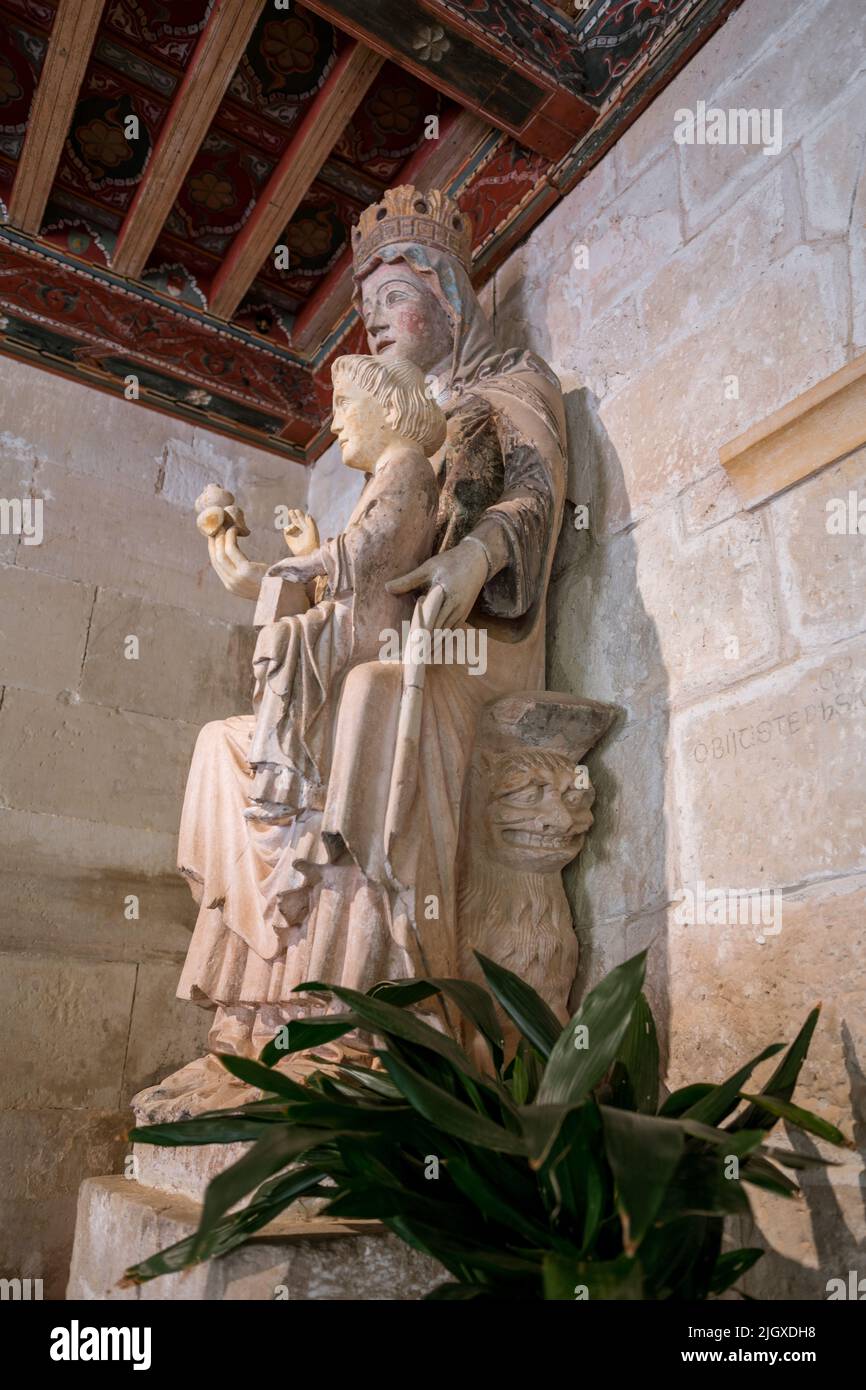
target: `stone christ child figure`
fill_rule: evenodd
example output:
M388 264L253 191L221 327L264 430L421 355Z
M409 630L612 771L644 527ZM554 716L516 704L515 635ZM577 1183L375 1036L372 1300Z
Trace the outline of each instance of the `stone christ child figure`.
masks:
M308 552L274 564L268 575L303 584L323 576L327 582L324 597L306 612L268 624L260 632L254 657L256 721L249 757L254 774L246 819L285 825L304 810L322 810L330 772L331 738L343 675L358 661L376 659L386 637L405 621L407 600L390 594L384 585L430 557L435 537L438 490L429 460L445 439L445 418L439 407L425 394L422 372L409 361L382 362L361 355L340 357L333 365L334 413L332 428L339 441L344 463L370 476L345 531Z

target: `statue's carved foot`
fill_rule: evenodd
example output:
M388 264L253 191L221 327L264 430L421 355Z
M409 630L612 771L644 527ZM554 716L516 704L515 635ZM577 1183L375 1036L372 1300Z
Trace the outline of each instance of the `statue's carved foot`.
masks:
M141 1091L133 1098L132 1105L138 1125L162 1123L193 1118L212 1110L230 1110L262 1098L263 1092L231 1075L215 1055L209 1053L183 1067L157 1084ZM313 1072L326 1071L346 1062L370 1066L374 1059L366 1051L341 1044L324 1044L313 1052L294 1053L277 1064L276 1070L302 1084Z
M132 1104L138 1124L162 1123L191 1118L211 1110L234 1108L260 1098L261 1092L232 1076L215 1056L207 1054L183 1067L160 1082L139 1092L133 1099Z

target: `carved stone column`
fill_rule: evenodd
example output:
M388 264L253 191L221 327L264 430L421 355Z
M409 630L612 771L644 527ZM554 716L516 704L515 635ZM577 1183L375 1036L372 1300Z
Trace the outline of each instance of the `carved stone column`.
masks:
M616 714L613 706L554 692L529 691L508 695L487 705L481 716L463 800L458 901L460 976L484 982L474 951L479 950L530 983L562 1021L568 1020L567 1002L577 968L578 944L562 880L562 869L578 855L593 821L591 809L595 794L582 759L608 730Z

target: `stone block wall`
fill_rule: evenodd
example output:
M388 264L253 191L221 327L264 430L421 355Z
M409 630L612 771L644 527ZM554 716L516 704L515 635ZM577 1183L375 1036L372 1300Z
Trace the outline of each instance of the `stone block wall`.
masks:
M491 294L498 340L539 351L563 380L570 416L569 508L589 507L589 530L563 529L549 607L549 685L620 705L620 723L590 763L598 789L597 822L570 886L582 945L581 987L648 945L650 990L667 1042L668 1084L721 1079L771 1041L791 1038L814 1003L825 1005L800 1095L861 1145L839 1168L806 1179L806 1203L758 1202L758 1232L779 1250L751 1276L754 1293L825 1298L827 1278L866 1272L862 1150L866 1135L866 776L866 537L827 534L827 499L866 494L866 448L839 461L752 511L743 511L719 461L720 447L866 350L866 37L861 0L747 0L606 157L498 272ZM781 111L782 149L676 143L675 112L708 106ZM783 910L778 934L732 925L678 925L680 893L701 881L709 888L777 890Z
M304 503L306 469L25 365L0 357L0 497L43 499L41 545L11 533L0 536L0 1053L0 1276L43 1279L45 1297L63 1297L78 1186L85 1176L122 1171L131 1095L202 1052L209 1015L173 998L195 911L187 888L175 871L176 834L186 770L197 731L205 721L249 709L252 604L227 594L209 567L206 544L195 528L194 499L208 481L235 488L253 526L249 553L268 560L286 552L273 526L273 505ZM138 639L138 659L126 657L130 636Z
M866 1138L866 776L866 537L828 535L826 500L866 494L865 448L752 511L744 511L718 460L720 447L866 351L866 44L862 0L747 0L587 177L503 266L481 296L502 347L531 347L553 366L565 389L569 424L568 507L556 557L549 607L548 686L619 705L620 721L589 762L598 793L595 827L568 885L582 946L578 995L617 963L648 946L648 986L664 1040L668 1086L724 1078L771 1041L791 1039L816 1001L824 1007L799 1096L857 1142L838 1168L805 1177L806 1202L756 1201L757 1230L742 1231L743 1243L770 1241L776 1250L749 1277L757 1296L825 1298L827 1278L866 1273L863 1149ZM781 149L676 143L675 112L709 108L781 111ZM781 931L676 922L682 891L772 889L781 896ZM312 471L310 499L329 532L343 521L345 471L331 458ZM588 507L589 528L574 529L575 507Z

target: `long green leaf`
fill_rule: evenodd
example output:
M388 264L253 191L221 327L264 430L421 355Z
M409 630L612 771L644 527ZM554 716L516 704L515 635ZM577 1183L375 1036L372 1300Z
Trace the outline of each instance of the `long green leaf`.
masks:
M225 1144L254 1141L274 1127L271 1121L227 1113L221 1116L207 1117L135 1127L128 1133L131 1142L175 1147L196 1145Z
M504 1153L525 1154L525 1147L523 1139L480 1114L425 1078L389 1053L381 1053L382 1060L391 1078L419 1114L448 1133L474 1144Z
M686 1217L704 1216L714 1218L734 1214L748 1214L750 1210L747 1197L740 1182L725 1177L723 1156L719 1154L706 1155L686 1152L665 1191L656 1218L665 1224Z
M489 995L480 985L466 980L430 977L403 982L379 984L369 991L370 995L401 1007L407 1007L438 991L453 1001L464 1015L486 1040L495 1069L500 1071L503 1060L503 1044L502 1031Z
M579 1254L590 1249L603 1216L610 1180L603 1148L603 1130L599 1107L590 1099L564 1117L557 1138L539 1175L541 1181L549 1184L554 1194L556 1203L551 1218L561 1227L568 1224L574 1232Z
M266 1066L274 1066L282 1059L297 1052L311 1049L337 1039L359 1026L361 1020L350 1013L339 1014L291 1020L287 1025L287 1046L281 1048L282 1030L263 1048L259 1060Z
M335 1196L323 1214L329 1218L343 1220L372 1220L381 1221L398 1217L421 1220L432 1224L440 1221L451 1230L465 1220L465 1214L460 1207L410 1190L390 1187L362 1187L356 1183L351 1190Z
M776 1120L781 1119L832 1144L845 1147L853 1147L838 1128L807 1110L776 1097L764 1094L758 1095L750 1095L744 1092L740 1098L750 1101L752 1105L765 1111Z
M711 1292L718 1296L732 1286L736 1280L748 1271L765 1253L762 1248L741 1248L721 1254L718 1258L713 1273L711 1284Z
M689 1111L699 1100L713 1092L717 1088L711 1083L693 1083L675 1091L669 1095L660 1108L658 1113L662 1117L675 1118Z
M556 1105L544 1105L537 1103L519 1108L518 1114L530 1162L532 1168L538 1170L549 1160L566 1118L574 1111L579 1111L586 1101L578 1100L569 1103Z
M248 1208L267 1202L281 1211L287 1208L295 1198L308 1192L314 1175L318 1174L317 1184L325 1178L333 1179L342 1172L338 1155L333 1145L326 1145L306 1153L303 1167L294 1164L285 1172L281 1172L259 1186ZM334 1195L334 1186L321 1186L321 1195L330 1198ZM308 1181L301 1183L305 1176Z
M684 1117L679 1122L683 1130L690 1135L706 1141L718 1149L724 1166L723 1172L727 1181L736 1181L728 1174L728 1162L732 1157L738 1161L736 1172L742 1180L752 1180L755 1185L770 1187L787 1195L796 1190L786 1177L764 1161L762 1148L766 1135L764 1130L744 1130L736 1132L711 1127Z
M659 1300L702 1300L707 1297L714 1267L720 1251L723 1222L721 1217L702 1215L672 1215L668 1213L650 1229L641 1244L639 1256L647 1288L653 1298Z
M791 1099L820 1014L820 1006L816 1006L809 1014L802 1028L761 1092L762 1096L787 1101ZM752 1105L732 1122L731 1129L756 1128L771 1129L776 1121L770 1113Z
M362 1093L370 1092L388 1100L402 1100L400 1094L387 1077L385 1073L379 1070L354 1064L345 1063L335 1070L335 1075L352 1083Z
M445 1231L441 1225L431 1226L416 1220L397 1217L387 1219L385 1224L414 1248L421 1250L438 1260L460 1280L471 1283L480 1283L484 1281L473 1277L478 1273L492 1277L499 1284L506 1282L518 1290L536 1282L540 1292L541 1254L520 1255L501 1249L491 1249Z
M500 1194L510 1205L532 1219L546 1223L546 1210L537 1178L525 1163L525 1155L505 1156L492 1150L474 1147L469 1156L474 1167ZM464 1148L454 1139L455 1152L446 1156L446 1170L451 1158L465 1156Z
M741 1180L788 1198L796 1195L800 1192L797 1184L771 1162L762 1153L751 1153L741 1168L740 1173Z
M545 1300L570 1301L637 1301L643 1299L643 1280L638 1262L625 1256L609 1261L585 1261L556 1254L546 1254L543 1262L544 1294Z
M479 1210L487 1219L515 1232L534 1245L547 1246L551 1243L551 1233L547 1228L529 1218L511 1203L497 1187L491 1183L476 1169L468 1158L455 1156L448 1159L446 1165L447 1171L459 1189Z
M311 992L328 991L350 1005L355 1015L377 1033L385 1037L392 1035L420 1046L426 1047L449 1062L459 1072L483 1084L491 1083L491 1078L482 1076L464 1050L451 1038L405 1010L375 997L342 987L325 985L318 982L308 982L297 989Z
M309 1098L309 1090L274 1068L245 1057L233 1055L220 1055L219 1059L226 1070L243 1081L262 1090L290 1100L305 1101Z
M544 1060L539 1053L525 1037L520 1037L515 1054L504 1073L515 1104L519 1106L534 1103L543 1073Z
M655 1217L683 1152L685 1137L679 1122L602 1105L601 1110L606 1142L606 1154L615 1177L618 1205L623 1223L623 1243L627 1254L633 1255Z
M305 1167L284 1178L279 1191L265 1192L265 1188L260 1189L253 1202L241 1211L226 1217L215 1226L195 1254L196 1234L188 1236L127 1270L122 1284L140 1284L164 1274L177 1272L194 1264L226 1253L244 1242L288 1207L296 1197L313 1193L318 1190L322 1175L321 1169Z
M402 981L382 981L370 988L366 993L371 997L382 999L397 1006L407 1008L421 1002L440 992L439 982L426 977L415 977Z
M734 1132L707 1125L684 1116L678 1122L685 1133L691 1136L702 1140L722 1150L725 1156L742 1157L761 1146L766 1138L765 1131L757 1130Z
M654 1017L645 995L641 993L636 1001L630 1022L615 1059L625 1068L631 1083L635 1106L640 1112L654 1115L658 1106L660 1060L657 1034Z
M589 993L571 1021L562 1032L549 1056L537 1097L538 1104L553 1105L579 1101L600 1081L613 1063L629 1025L644 979L646 954L646 950L614 969Z
M274 1127L234 1164L211 1180L206 1190L198 1229L195 1235L191 1259L201 1259L207 1237L227 1211L278 1170L328 1138L321 1130L282 1125Z
M287 1104L287 1118L295 1125L319 1129L323 1137L333 1138L338 1132L357 1137L377 1135L398 1138L406 1135L413 1118L411 1108L405 1104L377 1103L372 1095L370 1105L354 1101L337 1100L321 1095L302 1105Z
M723 1083L715 1087L683 1113L686 1117L711 1125L716 1125L734 1109L740 1100L740 1089L758 1064L782 1050L784 1044L775 1044L769 1046Z
M475 955L484 974L487 984L505 1013L517 1027L524 1037L547 1059L564 1027L543 999L527 984L512 972L475 950Z
M469 981L443 979L437 982L443 993L452 1000L485 1040L496 1072L500 1073L504 1060L504 1041L500 1024L490 996L479 984Z

